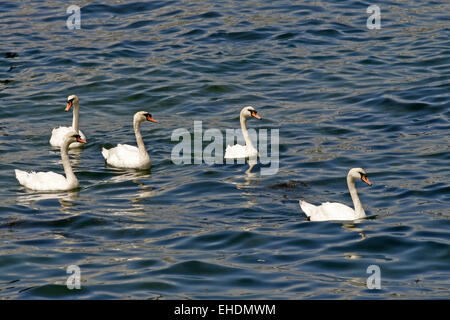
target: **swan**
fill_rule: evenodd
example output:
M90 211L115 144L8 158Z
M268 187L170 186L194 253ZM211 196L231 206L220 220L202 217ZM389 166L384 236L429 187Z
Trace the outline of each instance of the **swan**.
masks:
M251 106L247 106L242 109L240 113L240 121L242 132L245 142L245 146L237 144L232 146L228 145L225 151L224 159L234 159L249 158L249 165L256 164L256 157L259 155L256 149L253 145L249 136L246 124L247 120L251 117L261 120L262 118L258 115L256 110Z
M347 179L347 184L355 209L339 203L334 203L326 202L318 206L313 205L305 201L300 200L299 203L301 208L310 221L344 220L354 220L362 218L366 216L365 212L359 199L355 185L355 181L359 179L371 186L371 184L364 169L360 168L353 168L348 172Z
M31 172L29 173L15 168L15 175L20 184L30 189L40 191L65 191L74 189L78 187L79 183L72 169L69 158L68 151L68 146L74 142L86 143L86 140L82 139L81 136L74 131L73 131L66 134L64 138L64 142L61 147L61 156L64 169L66 176L52 172Z
M102 148L102 154L106 161L106 163L112 166L120 168L149 169L151 165L150 157L145 148L142 136L140 130L140 123L144 121L157 122L147 111L139 111L134 116L133 123L137 144L138 147L124 144L118 144L116 147L109 149Z
M81 130L79 130L79 98L75 95L70 95L67 99L67 106L64 111L68 111L73 105L73 119L71 127L60 127L52 129L52 134L50 140L50 144L55 147L60 147L63 145L66 134L74 130L80 135L82 140L86 140L85 136ZM81 143L75 142L70 145L69 148L78 148L84 145Z

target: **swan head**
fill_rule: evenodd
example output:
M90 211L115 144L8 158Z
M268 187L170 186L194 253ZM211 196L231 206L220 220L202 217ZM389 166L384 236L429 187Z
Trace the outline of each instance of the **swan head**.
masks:
M78 106L79 104L79 100L77 96L75 95L69 95L67 99L67 105L65 109L65 111L68 111L73 105Z
M153 119L151 114L145 111L138 111L134 116L134 122L141 123L139 122L147 121L154 122L158 122L157 120Z
M370 186L372 185L367 176L367 174L365 170L361 168L353 168L349 171L348 175L348 179L349 178L353 181L360 179L364 182Z
M260 120L262 119L257 113L257 111L251 106L247 106L242 109L240 115L245 119L249 119L247 118L253 117Z
M80 135L74 131L66 134L64 138L64 145L68 146L72 143L77 142L85 144L87 141L82 139Z

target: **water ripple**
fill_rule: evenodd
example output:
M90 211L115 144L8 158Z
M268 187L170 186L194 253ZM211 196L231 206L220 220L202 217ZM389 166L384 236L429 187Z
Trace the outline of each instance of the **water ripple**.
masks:
M449 56L448 1L381 4L381 30L367 30L367 4L359 1L305 3L254 1L215 2L165 1L87 3L81 7L81 30L66 29L66 4L45 0L35 6L9 1L0 2L0 30L4 45L0 50L0 224L0 299L356 299L399 299L449 298L449 190ZM251 128L280 129L280 167L277 175L246 174L244 165L175 165L169 156L177 142L170 139L173 129L184 128L193 133L194 121L203 120L203 128L239 129L239 111L243 105L253 105L264 120L248 122ZM59 152L47 144L53 127L71 124L71 114L64 112L66 97L74 92L80 97L80 124L89 141L84 150L69 152L81 187L73 192L43 193L29 191L17 184L13 169L63 172ZM300 198L314 203L337 201L352 205L344 177L350 167L365 167L374 186L357 186L368 218L352 223L310 223L297 205ZM119 170L105 166L100 150L121 143L135 144L131 115L140 110L148 110L160 123L142 126L143 137L153 160L150 172ZM79 265L82 271L81 290L68 290L66 266ZM380 265L382 290L371 290L366 287L368 265Z

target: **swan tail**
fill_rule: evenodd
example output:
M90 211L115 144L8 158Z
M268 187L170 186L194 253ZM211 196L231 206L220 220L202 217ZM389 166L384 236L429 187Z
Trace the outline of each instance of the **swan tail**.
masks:
M105 160L107 160L109 156L109 150L108 150L104 148L102 148L102 154Z
M305 201L299 200L299 204L302 210L308 218L312 216L314 213L317 207L316 206L309 203Z
M225 150L225 154L224 157L225 159L230 158L231 158L230 153L232 147L231 147L229 144Z
M21 185L25 184L29 174L26 172L18 169L14 169L16 178L19 182Z

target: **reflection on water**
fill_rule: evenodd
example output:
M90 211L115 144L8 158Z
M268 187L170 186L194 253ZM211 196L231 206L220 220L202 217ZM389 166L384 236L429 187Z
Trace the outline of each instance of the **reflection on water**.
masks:
M233 185L237 188L236 189L241 191L240 193L242 197L246 199L246 206L244 206L248 208L254 206L256 203L254 195L252 193L252 187L258 185L261 179L260 173L252 172L248 169L246 170L242 169L241 174L235 174L235 175L225 179L223 179L223 182Z
M245 179L245 184L237 184L238 189L242 188L244 185L247 186L252 185L250 184L255 183L260 179L260 175L259 172L251 172L251 171L254 166L255 165L251 165L249 169L245 171L245 176L242 177Z
M117 174L109 179L111 182L118 183L130 181L132 181L137 184L142 180L144 180L150 178L150 172L145 170L127 170L114 168L113 171L117 173ZM111 170L110 166L108 169Z
M158 194L157 190L153 187L148 185L151 176L150 171L146 170L127 170L115 168L114 167L113 171L118 173L104 183L111 183L124 184L128 190L135 190L132 192L128 192L124 197L129 200L133 207L123 210L123 213L133 213L131 214L141 213L141 214L145 212L145 206L141 203L146 200L155 196ZM133 183L134 189L132 186Z
M357 224L362 222L365 220L363 219L358 219L360 220L355 220L351 222L349 222L343 223L342 228L348 231L355 232L356 232L361 236L361 240L367 239L366 238L366 236L364 232L364 229L356 227Z
M359 2L326 0L292 5L292 1L222 1L209 5L201 1L151 1L131 2L104 0L100 6L92 1L84 1L82 30L65 30L65 10L51 1L41 0L42 6L28 6L26 1L0 1L0 23L13 31L2 33L3 42L14 44L10 53L0 53L0 234L7 243L0 242L0 298L26 298L166 298L269 299L388 297L428 298L448 296L449 237L448 108L448 23L449 1L417 2L394 1L383 14L381 30L365 30L366 8ZM174 165L169 158L176 141L171 141L171 132L201 119L207 128L229 128L238 105L259 105L265 116L260 128L279 129L279 171L273 176L262 175L257 166L239 165ZM27 191L16 182L14 168L63 173L60 152L49 145L52 128L70 121L60 108L72 92L82 98L80 127L90 138L84 148L69 150L69 157L81 187L73 192L43 193ZM309 222L299 208L298 198L348 203L350 199L344 177L349 168L362 166L374 174L375 186L361 196L366 210L375 214L354 222ZM123 170L106 166L100 150L115 141L135 144L131 116L140 109L154 112L165 125L143 128L142 136L151 145L152 171ZM76 293L52 285L66 278L64 266L80 264L87 279L84 292ZM367 266L384 261L382 293L368 292L364 284ZM420 289L413 280L422 279ZM405 19L398 22L398 11Z
M28 206L32 208L37 207L36 202L56 199L60 204L60 209L61 213L68 214L74 214L69 210L75 205L74 201L79 197L79 191L77 190L70 191L64 192L44 192L46 193L38 192L33 192L29 190L26 190L25 193L17 195L16 201L17 205Z
M140 183L139 181L133 180L140 188L141 189L138 189L137 197L129 200L135 203L137 203L141 202L141 201L158 195L157 191L152 187L149 187L144 184L145 183Z

